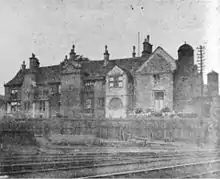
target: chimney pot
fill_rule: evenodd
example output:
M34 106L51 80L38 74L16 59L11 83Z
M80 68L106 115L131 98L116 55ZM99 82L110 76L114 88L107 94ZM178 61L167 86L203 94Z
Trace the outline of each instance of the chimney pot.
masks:
M147 35L147 40L148 44L150 41L150 37L151 36Z
M104 66L106 66L108 64L109 60L109 56L110 56L108 52L107 45L105 45L104 59Z
M142 56L144 56L148 54L151 54L152 52L152 44L150 44L149 40L150 42L150 37L151 36L147 35L147 39L146 37L143 43L143 47Z
M40 64L39 61L36 57L34 53L31 54L33 55L29 58L30 60L29 65L30 71L35 72L37 72L35 71L39 68Z
M76 56L75 49L75 45L73 43L72 48L69 54L70 54L70 59L75 57Z
M22 70L25 70L26 68L25 60L24 62L23 60L22 66Z
M133 50L132 57L135 57L136 55L135 48L137 47L133 46Z

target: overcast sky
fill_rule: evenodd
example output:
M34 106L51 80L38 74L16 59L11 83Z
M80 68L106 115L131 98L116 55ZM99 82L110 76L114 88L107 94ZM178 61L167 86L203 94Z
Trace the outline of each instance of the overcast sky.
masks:
M218 0L0 0L0 55L1 59L0 72L0 94L4 93L4 83L10 80L16 73L19 69L24 59L29 66L29 58L32 52L39 58L41 66L56 64L60 63L69 52L73 43L76 43L76 52L93 60L98 60L103 58L104 46L107 43L110 54L110 58L117 58L130 57L132 52L132 46L137 44L137 35L139 31L141 35L141 42L149 34L154 49L158 46L163 47L172 57L177 58L177 48L185 42L191 44L195 50L198 45L207 45L206 56L206 72L212 69L220 73L220 59L218 56L220 31L218 26L219 22L219 15Z

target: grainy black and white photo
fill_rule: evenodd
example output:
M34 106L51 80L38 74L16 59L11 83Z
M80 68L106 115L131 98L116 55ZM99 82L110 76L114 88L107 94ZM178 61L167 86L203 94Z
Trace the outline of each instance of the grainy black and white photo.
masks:
M0 154L0 179L25 178L167 178L220 178L220 105L219 84L220 62L220 0L0 0Z

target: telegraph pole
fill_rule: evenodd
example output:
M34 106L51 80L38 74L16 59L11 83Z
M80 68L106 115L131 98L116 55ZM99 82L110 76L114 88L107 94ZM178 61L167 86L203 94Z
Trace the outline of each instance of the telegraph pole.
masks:
M203 91L204 85L203 80L203 76L205 65L204 67L205 59L204 57L205 53L205 46L199 45L201 46L197 47L197 58L198 70L200 74L201 78L201 96L203 96Z
M138 32L138 57L140 57L140 32Z

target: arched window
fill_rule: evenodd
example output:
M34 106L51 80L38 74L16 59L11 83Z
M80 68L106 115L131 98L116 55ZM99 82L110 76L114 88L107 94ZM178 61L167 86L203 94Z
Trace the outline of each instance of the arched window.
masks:
M123 104L121 100L122 99L116 98L112 98L110 102L109 103L109 109L114 109L114 110L123 108Z

